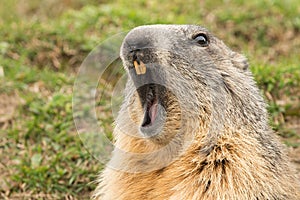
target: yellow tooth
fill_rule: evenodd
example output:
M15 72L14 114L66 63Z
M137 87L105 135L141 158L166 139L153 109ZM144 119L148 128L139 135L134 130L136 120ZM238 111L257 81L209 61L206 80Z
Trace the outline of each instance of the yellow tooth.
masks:
M140 65L140 69L142 74L145 74L146 72L146 66L145 65L141 60Z
M146 67L144 63L140 61L140 66L137 61L134 61L134 65L137 75L144 74L146 73Z
M134 60L134 66L137 74L139 75L140 73L139 65L136 60L135 62Z

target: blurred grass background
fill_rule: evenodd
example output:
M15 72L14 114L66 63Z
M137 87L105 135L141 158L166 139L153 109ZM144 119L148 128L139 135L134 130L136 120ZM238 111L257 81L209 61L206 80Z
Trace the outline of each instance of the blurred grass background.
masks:
M233 49L243 53L248 57L256 80L269 105L270 123L280 136L289 149L292 158L299 167L300 160L300 14L300 4L298 0L281 1L277 0L253 1L231 0L201 1L189 0L185 1L145 0L137 1L113 0L50 0L17 0L5 1L0 2L0 161L0 199L88 199L90 193L95 187L93 181L102 166L83 147L75 130L72 117L72 88L76 73L82 61L94 47L111 35L128 30L138 25L162 23L197 24L207 27ZM111 100L99 102L100 113L108 118L102 124L107 134L111 133L112 116L106 106Z

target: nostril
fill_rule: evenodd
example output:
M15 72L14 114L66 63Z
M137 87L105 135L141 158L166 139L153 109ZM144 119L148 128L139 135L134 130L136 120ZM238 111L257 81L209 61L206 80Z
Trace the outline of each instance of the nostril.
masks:
M141 49L139 46L135 45L131 46L129 47L131 47L131 51L140 51Z
M143 51L137 50L136 51L132 51L130 52L131 56L130 55L132 63L133 61L137 61L139 65L141 58L142 60L144 56Z
M136 42L134 43L130 41L129 42L126 40L122 48L123 48L121 53L122 53L123 58L129 63L128 65L128 69L132 69L134 66L134 61L136 61L136 62L139 66L141 62L147 64L145 63L153 62L155 59L154 55L155 49L149 47L149 45L147 46L144 45L149 44L149 42L143 42L145 43L140 42Z
M132 61L138 60L137 55L135 51L133 51Z
M148 47L150 43L150 41L144 37L137 37L133 35L132 35L127 38L126 38L125 42L129 51L139 51L143 49Z

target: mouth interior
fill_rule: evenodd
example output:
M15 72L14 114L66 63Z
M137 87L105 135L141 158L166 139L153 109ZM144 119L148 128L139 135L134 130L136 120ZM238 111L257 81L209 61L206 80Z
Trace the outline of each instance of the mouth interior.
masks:
M147 127L152 125L155 121L157 117L158 109L158 99L156 95L154 94L155 92L153 88L150 88L147 94L146 98L146 102L144 108L145 106L144 118L142 123L142 127Z

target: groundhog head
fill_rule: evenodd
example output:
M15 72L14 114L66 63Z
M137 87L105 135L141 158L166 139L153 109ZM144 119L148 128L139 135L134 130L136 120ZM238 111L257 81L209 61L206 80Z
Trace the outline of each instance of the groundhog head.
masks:
M235 120L230 113L244 113L245 109L244 103L248 101L247 95L251 93L247 84L253 84L252 76L248 69L248 64L245 57L231 50L220 40L203 27L192 25L151 25L138 27L130 31L123 42L120 55L129 78L125 91L125 102L120 112L120 129L131 134L140 136L155 143L167 143L177 135L186 134L197 134L200 129L208 132L200 137L211 139L217 137L227 120ZM232 101L239 101L243 103L232 104Z

